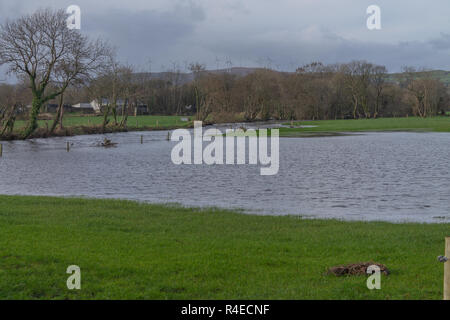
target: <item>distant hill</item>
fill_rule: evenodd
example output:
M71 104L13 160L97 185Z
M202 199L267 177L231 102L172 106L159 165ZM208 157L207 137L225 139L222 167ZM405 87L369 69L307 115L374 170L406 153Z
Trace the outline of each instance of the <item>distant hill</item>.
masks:
M171 72L157 72L155 73L136 73L135 75L136 77L143 76L148 77L153 80L162 80L174 82L178 82L179 84L183 84L188 83L194 80L194 73L185 73L179 72L181 73ZM258 68L232 67L234 68L227 69L207 70L203 72L213 74L218 74L229 73L236 76L240 77L244 77L260 69Z

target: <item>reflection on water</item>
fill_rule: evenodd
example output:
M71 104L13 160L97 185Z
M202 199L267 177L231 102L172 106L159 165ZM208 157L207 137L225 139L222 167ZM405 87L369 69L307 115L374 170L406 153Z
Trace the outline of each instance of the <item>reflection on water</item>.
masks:
M170 155L174 142L166 141L167 132L156 132L111 134L106 136L118 143L118 147L108 149L95 147L104 136L84 136L26 141L4 142L4 156L0 160L0 194L49 195L60 195L122 198L161 203L179 203L190 206L214 206L230 208L242 208L252 213L282 215L299 215L310 217L355 220L414 221L421 222L450 222L450 133L375 133L307 139L293 138L280 138L280 170L277 176L260 176L258 166L250 165L232 166L223 165L177 166L171 163ZM66 152L66 140L73 144L70 153ZM140 134L144 135L144 144L140 144Z

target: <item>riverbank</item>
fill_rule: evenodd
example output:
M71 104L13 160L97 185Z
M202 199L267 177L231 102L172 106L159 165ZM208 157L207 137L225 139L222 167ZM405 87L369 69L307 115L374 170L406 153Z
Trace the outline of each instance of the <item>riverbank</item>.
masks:
M428 132L450 132L450 117L443 117L420 118L416 117L398 118L359 119L343 120L300 121L288 122L284 124L289 127L280 129L280 136L287 137L299 137L320 136L327 133L348 132L386 131L405 131Z
M49 133L48 128L53 122L49 120L39 120L37 129L30 138L45 138L97 134L107 133L128 132L150 131L161 130L174 130L180 128L188 128L193 127L193 122L188 120L189 117L177 116L130 116L127 122L127 128L113 125L113 117L109 117L109 123L104 130L102 125L103 117L95 116L68 116L64 118L64 125L62 130L58 129L52 134ZM16 128L11 135L1 138L0 140L23 140L21 133L26 125L26 121L16 121Z
M351 222L328 220L306 220L294 217L254 216L216 209L203 210L143 204L128 201L38 197L0 196L0 226L2 233L0 240L0 299L441 299L443 268L435 259L443 252L444 238L449 232L450 224L403 224ZM337 277L325 274L329 267L361 261L374 261L386 264L392 275L382 277L381 290L368 291L365 276ZM66 268L74 264L80 266L82 290L70 292L66 286Z
M389 118L367 119L333 120L307 121L296 121L286 122L284 127L280 128L280 137L311 137L334 136L340 133L351 132L384 131L405 131L428 132L450 132L450 117L439 117L425 118L409 117L407 118ZM103 120L102 117L90 116L71 116L64 119L64 129L56 132L52 134L48 134L47 126L51 124L51 121L40 120L38 128L31 138L42 138L68 136L123 132L143 131L166 130L174 130L180 128L193 128L193 121L184 121L189 117L175 116L144 116L130 117L128 120L128 125L126 129L117 126L109 125L104 131L101 125ZM0 138L0 140L18 140L22 139L20 134L21 130L25 125L25 121L18 121L16 125L16 129L11 136Z

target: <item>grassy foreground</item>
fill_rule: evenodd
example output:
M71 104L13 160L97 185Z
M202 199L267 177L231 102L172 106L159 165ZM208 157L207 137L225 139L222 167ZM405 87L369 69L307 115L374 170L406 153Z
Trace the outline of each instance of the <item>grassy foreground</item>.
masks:
M301 122L293 122L294 126L306 125L307 126L317 126L310 128L280 128L280 136L300 136L305 135L307 136L312 133L331 132L347 132L370 131L422 131L445 132L450 132L450 117L437 117L427 118L410 117L406 118L382 118L374 119L340 120L305 121ZM290 125L292 123L285 123Z
M202 210L139 204L134 202L109 200L63 199L59 198L0 196L0 299L291 299L442 299L443 265L436 261L436 256L443 253L444 237L449 234L450 224L425 225L304 220L296 217L273 217L253 216L213 209ZM367 290L365 276L339 277L324 274L329 266L371 260L386 264L393 274L382 277L382 290ZM67 277L66 270L69 265L78 265L81 269L81 290L71 291L66 288Z

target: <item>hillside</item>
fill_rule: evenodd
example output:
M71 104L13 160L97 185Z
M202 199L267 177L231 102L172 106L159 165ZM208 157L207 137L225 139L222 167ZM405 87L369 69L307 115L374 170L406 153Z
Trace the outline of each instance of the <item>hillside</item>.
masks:
M438 80L442 82L449 88L450 88L450 71L438 70L431 70L433 71L428 71L416 72L415 74L417 79L422 78L430 77L434 79ZM388 74L388 81L391 82L396 82L396 83L400 82L402 78L404 78L403 74L399 73Z
M180 84L185 84L190 82L194 80L194 73L172 72L155 72L153 73L136 73L135 76L138 77L147 77L153 80L163 80L173 82L177 82ZM212 74L216 74L229 73L235 75L239 77L243 77L256 71L260 69L257 68L233 67L234 68L226 69L206 70L205 73Z

